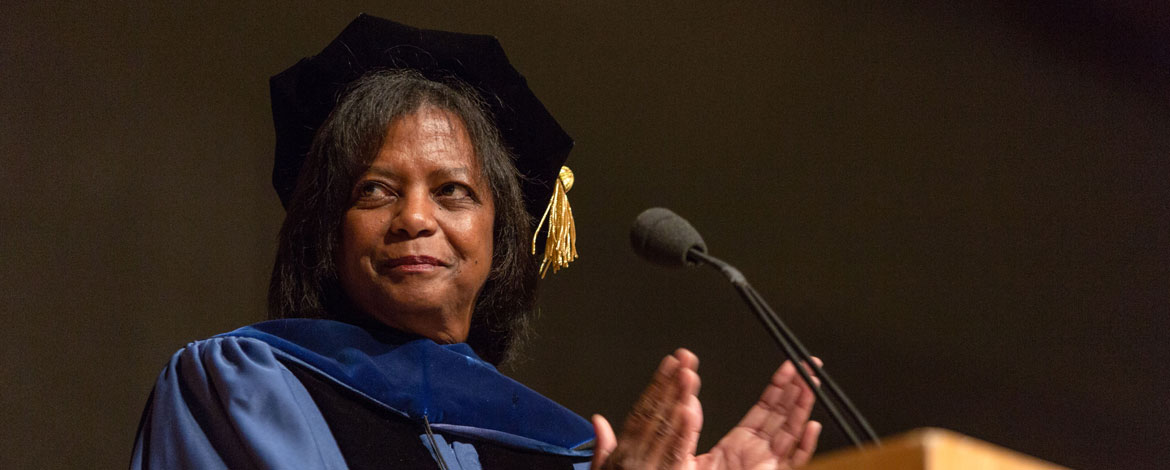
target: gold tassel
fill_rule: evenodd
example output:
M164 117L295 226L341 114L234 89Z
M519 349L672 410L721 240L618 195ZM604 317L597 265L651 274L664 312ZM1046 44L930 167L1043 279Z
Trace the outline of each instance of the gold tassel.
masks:
M572 212L567 197L567 192L572 188L574 181L574 176L571 170L566 166L561 167L552 197L534 233L532 244L532 254L536 254L536 242L546 219L548 220L548 234L542 262L540 268L540 274L543 279L550 266L554 273L565 267L578 256L575 245L576 233Z

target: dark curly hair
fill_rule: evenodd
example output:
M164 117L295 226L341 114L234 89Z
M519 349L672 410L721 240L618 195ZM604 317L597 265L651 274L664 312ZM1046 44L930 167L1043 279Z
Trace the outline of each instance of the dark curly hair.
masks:
M354 82L318 130L302 168L279 235L279 243L268 294L269 317L273 319L303 317L313 318L354 319L359 317L339 283L335 259L338 252L341 220L349 206L353 183L367 169L381 145L386 129L393 120L430 105L456 114L463 121L492 194L495 210L493 228L493 255L491 272L476 301L467 342L480 357L496 365L506 360L525 334L536 298L537 262L527 251L532 222L524 204L520 186L520 175L477 91L457 79L430 80L418 72L397 70L371 72Z

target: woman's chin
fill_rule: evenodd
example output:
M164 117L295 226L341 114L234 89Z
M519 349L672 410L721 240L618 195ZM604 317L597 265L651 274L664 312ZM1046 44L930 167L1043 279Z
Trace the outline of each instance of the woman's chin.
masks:
M415 305L406 303L397 305L391 309L380 310L370 316L383 324L399 330L428 338L442 344L462 342L466 340L470 323L470 316L450 313L441 308L437 308L431 304L423 303Z
M466 341L467 333L466 329L460 330L442 327L435 328L431 327L425 327L418 329L410 329L409 332L430 339L439 344L447 344L460 343Z

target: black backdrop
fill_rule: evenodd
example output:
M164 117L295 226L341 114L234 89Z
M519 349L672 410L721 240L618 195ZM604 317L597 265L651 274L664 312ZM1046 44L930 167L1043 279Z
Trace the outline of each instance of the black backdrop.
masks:
M1154 468L1170 459L1166 370L1170 296L1170 109L1167 8L1083 0L1061 8L1016 5L1012 2L694 2L666 7L613 2L427 3L302 2L172 6L21 2L0 6L0 172L3 317L0 468L120 467L126 464L142 405L165 358L184 343L260 319L281 209L268 183L272 141L266 77L319 49L361 10L423 27L495 34L578 145L570 159L578 184L570 194L579 226L581 261L545 281L536 338L509 373L582 414L600 412L619 422L661 356L684 344L702 357L705 448L737 420L782 358L734 294L713 271L666 271L637 261L627 247L627 225L645 206L664 205L689 218L705 235L712 252L738 265L834 373L883 436L925 425L942 426L1076 468ZM822 448L841 447L845 440L829 425Z

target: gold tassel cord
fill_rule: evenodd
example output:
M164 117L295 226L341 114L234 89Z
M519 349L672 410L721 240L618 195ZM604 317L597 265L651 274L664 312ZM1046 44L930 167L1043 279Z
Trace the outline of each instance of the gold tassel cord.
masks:
M532 253L536 254L536 242L544 223L548 220L548 233L542 262L540 268L540 274L542 279L550 267L554 273L563 268L578 257L575 245L576 234L573 216L567 197L567 192L572 188L574 181L574 176L571 170L566 166L561 167L552 197L534 233L532 244Z

